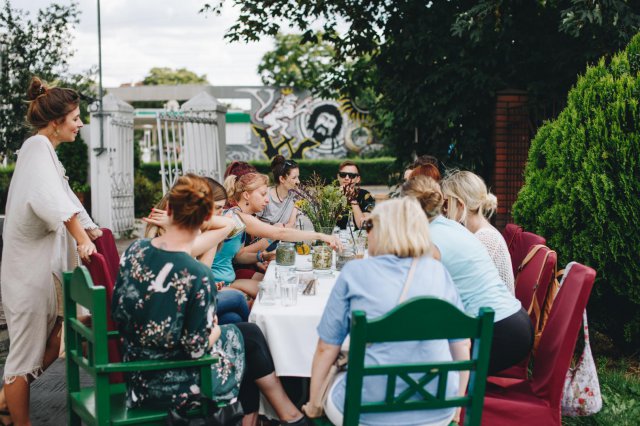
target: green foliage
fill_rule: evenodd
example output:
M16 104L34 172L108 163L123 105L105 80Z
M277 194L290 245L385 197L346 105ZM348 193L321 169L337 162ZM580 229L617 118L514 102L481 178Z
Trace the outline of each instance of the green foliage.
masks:
M69 177L69 183L73 190L77 190L81 188L87 188L89 162L88 153L88 147L79 134L73 143L64 143L60 145L56 151L59 159L65 168L67 176Z
M640 78L631 61L640 50L640 34L633 38L627 49L613 57L611 61L600 60L596 66L589 68L569 93L566 107L555 120L544 125L533 140L525 173L525 183L513 208L513 219L527 229L545 236L550 246L558 251L561 264L575 260L593 267L598 273L589 307L593 326L603 332L628 349L637 351L640 347L640 268L637 258L640 245L640 139Z
M347 200L341 188L334 184L327 184L324 179L315 174L310 179L303 181L301 186L296 192L297 199L296 206L312 223L316 231L320 232L324 229L332 229L347 207Z
M160 181L153 181L146 177L144 174L137 172L134 179L134 205L135 217L138 218L148 216L152 208L162 197L162 186Z
M640 27L640 3L620 0L588 1L567 0L557 1L508 2L496 0L445 2L414 0L399 2L376 0L362 3L348 0L334 0L319 2L312 0L226 0L239 10L238 18L225 36L230 41L257 41L263 36L276 36L283 29L302 33L303 40L312 40L320 21L323 34L322 43L332 43L335 53L326 77L320 79L329 83L314 90L321 93L329 88L353 99L365 100L375 120L375 132L403 163L414 154L433 154L448 165L470 168L482 174L489 168L492 156L490 141L495 92L509 88L525 89L531 96L531 103L543 118L553 117L579 72L590 62L623 46ZM221 12L225 0L205 4L202 10L206 12Z
M79 12L77 3L71 2L66 5L53 3L39 11L32 20L27 12L12 8L9 0L5 0L0 7L0 111L0 151L5 154L18 148L26 138L28 130L24 123L27 107L25 100L27 89L32 76L36 75L49 82L54 82L67 71L69 59L73 52L70 48L73 30L78 21Z
M9 186L14 169L14 166L4 168L0 168L0 214L5 214L5 209L6 205Z
M143 85L173 85L196 84L209 84L206 75L199 75L185 68L173 69L166 67L153 67L145 77L142 82Z
M293 34L278 34L275 38L275 49L264 54L258 67L258 71L264 84L277 86L294 87L300 90L314 90L323 85L323 79L328 73L334 53L332 45L322 41L322 34L318 35L318 42L305 41L301 35Z

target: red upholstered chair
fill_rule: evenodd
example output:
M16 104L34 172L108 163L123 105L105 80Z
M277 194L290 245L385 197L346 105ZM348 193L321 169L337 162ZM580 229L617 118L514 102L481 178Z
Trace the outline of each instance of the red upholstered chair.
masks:
M105 259L111 276L114 280L117 278L119 269L119 261L120 259L114 237L110 229L106 228L101 228L103 235L95 240L94 241L97 250Z
M524 231L521 227L515 224L507 224L503 232L503 236L507 244L511 258L514 277L517 276L518 268L530 250L532 246L540 244L545 245L547 240L545 238L533 233Z
M543 307L549 286L555 274L557 261L557 256L556 252L543 245L536 245L530 251L531 257L524 267L518 273L516 278L515 289L516 297L522 304L525 310L530 311L529 315L533 325L537 324L539 316ZM499 377L511 377L525 379L527 378L527 367L529 363L529 357L517 365L496 374ZM534 309L533 302L534 293L536 295L538 310Z
M499 386L489 380L486 392L483 413L482 424L490 426L540 426L561 426L561 400L565 378L575 347L584 312L596 275L595 270L575 262L567 273L553 306L545 329L542 335L535 360L531 379L526 380L506 379Z
M111 317L111 304L115 282L111 275L109 267L104 256L98 252L91 255L91 262L88 263L83 260L83 264L87 267L94 285L105 287L107 296L107 327L108 331L117 331L117 326ZM113 338L108 340L109 356L109 361L114 362L121 362L122 360L120 349L120 343L118 338ZM122 373L112 373L110 376L111 383L124 383L124 378Z

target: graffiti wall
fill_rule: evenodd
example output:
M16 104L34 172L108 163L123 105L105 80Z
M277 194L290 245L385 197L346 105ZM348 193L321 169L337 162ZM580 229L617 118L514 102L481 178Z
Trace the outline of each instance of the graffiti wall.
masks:
M348 152L361 152L375 149L379 146L374 143L374 136L369 124L367 111L362 110L347 99L329 100L316 98L305 92L296 92L288 88L252 88L233 88L239 97L252 99L251 122L251 143L242 145L227 144L227 155L229 159L240 160L269 159L280 153L288 158L335 158L346 157Z

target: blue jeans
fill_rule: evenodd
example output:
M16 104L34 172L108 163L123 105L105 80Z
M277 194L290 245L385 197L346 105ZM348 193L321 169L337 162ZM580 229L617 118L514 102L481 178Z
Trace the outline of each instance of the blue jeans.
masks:
M237 290L227 288L217 293L217 310L218 322L220 325L227 324L231 324L241 322L248 322L249 308L244 293Z

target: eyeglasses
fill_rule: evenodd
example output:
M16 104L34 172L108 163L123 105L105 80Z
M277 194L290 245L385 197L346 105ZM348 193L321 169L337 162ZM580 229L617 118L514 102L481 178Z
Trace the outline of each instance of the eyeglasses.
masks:
M373 220L369 218L370 219L366 219L362 222L361 229L367 232L368 234L373 228Z
M361 176L357 173L343 172L339 172L338 174L340 178L347 178L354 179L359 176Z

